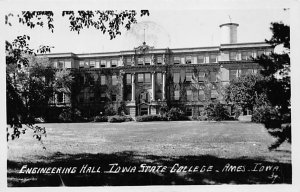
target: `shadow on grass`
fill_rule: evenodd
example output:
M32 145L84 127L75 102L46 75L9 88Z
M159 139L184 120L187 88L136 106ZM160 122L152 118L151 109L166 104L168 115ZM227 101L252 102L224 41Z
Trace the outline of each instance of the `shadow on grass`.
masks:
M208 155L200 156L183 156L173 157L146 155L132 151L125 151L123 152L108 154L78 154L74 155L57 153L50 157L44 158L40 157L40 161L35 163L29 162L20 162L8 161L8 187L28 186L32 187L37 186L106 186L161 185L198 185L221 184L255 184L292 183L292 169L291 164L270 162L260 159L250 159L246 158L230 159L226 159ZM40 167L77 167L76 173L70 174L61 173L47 174L46 173L34 174L18 173L25 164L27 168ZM164 173L161 171L151 170L155 172L138 172L146 169L141 167L142 163L151 166L167 166ZM113 167L108 164L118 163L121 168L120 173L106 173ZM81 168L87 165L94 168L95 173L88 173L87 168L80 172ZM122 172L122 169L126 166L132 168L134 172ZM181 167L181 171L179 166L185 166L187 168ZM112 169L116 171L116 166ZM102 172L97 174L97 170ZM136 166L136 170L134 171L134 166ZM196 166L199 166L197 170Z

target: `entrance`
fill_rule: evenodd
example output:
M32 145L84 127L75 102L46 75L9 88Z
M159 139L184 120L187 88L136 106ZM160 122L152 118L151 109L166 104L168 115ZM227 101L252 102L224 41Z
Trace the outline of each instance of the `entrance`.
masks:
M149 112L148 107L147 105L146 105L140 105L140 116L147 115L148 115L148 110Z

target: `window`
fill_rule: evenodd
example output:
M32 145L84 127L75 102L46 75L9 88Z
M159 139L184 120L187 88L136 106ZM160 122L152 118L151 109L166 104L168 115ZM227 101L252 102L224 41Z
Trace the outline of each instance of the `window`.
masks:
M126 63L129 67L132 63L130 62L132 62L131 58L127 58L126 61Z
M58 93L57 94L57 103L63 103L64 101L64 94L60 92Z
M126 74L126 83L127 85L131 84L131 74Z
M229 80L232 80L237 78L237 70L229 70Z
M99 61L95 61L95 68L100 68L100 62Z
M106 67L109 68L111 67L111 61L109 59L106 63Z
M64 65L65 63L65 66L63 67L68 68L72 68L71 63L71 61L65 61Z
M59 67L57 65L57 61L53 61L53 67L55 68Z
M257 50L257 56L260 56L264 54L264 51L263 50L259 50L258 52Z
M216 63L217 61L217 55L216 54L212 54L211 56L210 54L210 62L212 63Z
M101 60L101 66L100 64L101 68L105 68L106 66L106 60Z
M101 77L100 81L101 79L101 85L105 85L106 83L106 77L103 75L101 75L100 79Z
M84 66L84 61L80 61L79 64L79 68L83 68Z
M213 89L212 91L211 89L211 99L216 99L218 97L218 93L217 90Z
M192 60L193 58L192 63L193 64L197 64L197 57L193 57Z
M210 72L210 81L212 82L216 82L217 80L216 76L216 72Z
M192 116L192 108L190 107L189 106L186 110L186 116Z
M100 98L101 101L105 101L106 99L106 94L105 93L101 93Z
M174 57L174 64L180 64L180 57Z
M205 79L205 72L199 72L198 80L199 82L203 82Z
M138 58L138 65L143 65L144 63L143 58Z
M180 73L174 73L173 76L173 82L175 83L179 83L180 75Z
M192 78L192 73L186 73L186 82L191 82Z
M242 56L242 60L250 60L252 55L252 52L247 51L243 51L241 54Z
M186 62L184 63L188 64L191 64L192 62L192 57L191 56L187 56L186 58Z
M112 85L117 85L117 77L118 76L114 75L112 77Z
M64 67L64 61L59 61L58 63L58 67L59 69L63 69Z
M185 64L185 57L181 57L181 64Z
M160 56L158 57L157 58L157 64L162 64L163 62L163 60L161 56Z
M116 101L117 99L116 98L116 94L112 94L111 99L113 100L111 101Z
M187 101L192 101L192 91L191 90L187 90Z
M150 77L150 73L145 73L145 83L150 83L151 81Z
M116 60L112 60L111 68L112 67L117 67L118 61Z
M198 63L204 63L205 61L204 62L204 57L205 56L202 55L198 56Z
M94 68L95 66L95 61L90 61L90 68Z
M89 66L89 61L85 61L85 67L88 68Z
M144 77L144 74L138 74L138 83L143 83L144 82L144 78L143 80Z
M145 65L150 65L151 61L151 58L150 57L146 57L145 60Z
M174 92L174 98L175 100L179 100L180 95L178 90L177 90L175 91Z
M204 90L200 90L198 91L199 97L200 102L201 101L205 100L205 94Z
M237 53L235 52L230 52L229 54L229 58L232 62L233 61L237 60Z
M156 82L157 84L161 84L162 82L162 73L157 73L156 76Z
M89 99L91 103L92 102L95 100L94 93L90 93L89 95Z

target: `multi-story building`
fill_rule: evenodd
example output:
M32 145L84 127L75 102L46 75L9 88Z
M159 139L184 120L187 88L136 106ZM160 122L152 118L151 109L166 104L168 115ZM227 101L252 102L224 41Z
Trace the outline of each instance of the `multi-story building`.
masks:
M223 102L224 87L231 80L245 74L252 73L256 73L259 68L258 64L253 62L251 58L263 54L270 54L273 48L264 42L237 43L237 32L238 24L234 23L221 24L222 40L220 46L170 49L171 48L159 49L148 46L145 42L140 46L131 50L112 52L81 54L67 53L47 54L47 56L57 68L67 68L72 70L78 80L78 89L75 96L71 98L76 100L76 107L82 111L91 115L104 113L107 105L114 106L116 110L121 106L132 116L148 114L158 114L161 107L166 105L173 106L183 106L187 116L199 115L204 106L211 102L219 101ZM55 104L64 106L70 104L70 98L62 94L57 94Z

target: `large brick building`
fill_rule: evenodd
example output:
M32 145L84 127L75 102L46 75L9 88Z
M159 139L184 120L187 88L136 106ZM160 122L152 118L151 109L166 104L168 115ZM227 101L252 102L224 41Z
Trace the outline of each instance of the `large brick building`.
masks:
M171 48L159 49L148 46L145 42L140 46L133 49L124 51L82 54L66 53L48 54L47 56L56 68L67 68L72 70L76 78L80 78L78 82L80 83L79 90L72 98L76 100L76 107L88 115L93 115L101 113L105 113L106 106L111 105L116 109L122 105L127 113L133 116L148 114L158 114L161 107L167 105L184 107L187 116L197 116L207 103L219 101L223 102L224 87L232 79L244 74L251 73L256 73L259 68L258 64L254 63L251 58L263 54L269 54L272 50L271 46L263 42L237 43L237 30L238 24L234 23L221 24L222 40L220 46L170 49ZM63 94L58 94L55 98L55 105L60 106L65 106L70 105L70 98Z

